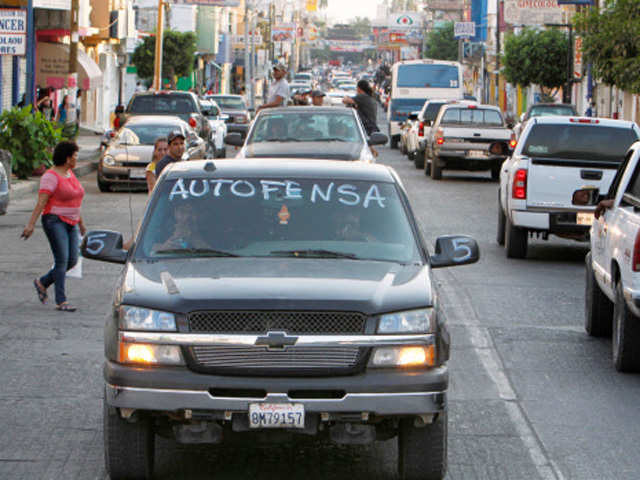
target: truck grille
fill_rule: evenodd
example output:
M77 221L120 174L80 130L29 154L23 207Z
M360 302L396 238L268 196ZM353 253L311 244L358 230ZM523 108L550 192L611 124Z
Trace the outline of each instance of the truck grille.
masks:
M339 347L335 348L319 347L289 347L283 350L268 350L264 347L208 346L196 346L191 348L192 355L199 367L207 369L216 369L221 373L238 369L252 370L262 374L266 371L277 372L284 370L294 370L302 374L315 370L352 369L357 366L362 357L363 349L356 347Z
M188 314L188 321L190 332L197 332L239 334L262 334L271 331L283 331L289 334L363 334L367 317L363 313L353 312L299 311L196 311Z

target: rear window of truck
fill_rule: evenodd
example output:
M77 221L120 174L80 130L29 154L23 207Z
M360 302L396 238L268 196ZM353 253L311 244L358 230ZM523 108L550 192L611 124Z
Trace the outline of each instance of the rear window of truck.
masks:
M472 108L449 108L444 113L441 122L442 125L462 125L485 126L495 127L498 126L503 126L503 120L501 115L498 111L490 109Z
M193 113L198 111L194 101L189 95L167 95L158 94L154 95L150 95L136 96L132 99L128 109L128 113L143 114L171 114L175 115Z
M630 128L612 127L597 125L573 125L551 124L537 124L532 127L522 151L523 155L539 158L546 158L595 161L622 162L628 149L638 138L636 132Z

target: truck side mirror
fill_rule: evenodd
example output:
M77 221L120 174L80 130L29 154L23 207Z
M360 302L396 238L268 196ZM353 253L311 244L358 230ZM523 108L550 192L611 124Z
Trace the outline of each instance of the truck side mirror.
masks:
M128 255L128 251L123 249L123 241L122 234L118 232L107 230L91 230L84 237L81 244L81 252L83 257L106 262L124 264Z
M590 186L574 191L572 198L572 204L580 206L592 206L597 204L599 200L599 188L593 186Z
M244 141L241 134L237 132L233 132L228 134L224 137L224 140L225 144L241 147L244 145Z
M480 256L478 244L474 239L468 236L458 235L449 235L437 238L435 248L435 254L431 256L431 268L438 268L463 265L477 262Z

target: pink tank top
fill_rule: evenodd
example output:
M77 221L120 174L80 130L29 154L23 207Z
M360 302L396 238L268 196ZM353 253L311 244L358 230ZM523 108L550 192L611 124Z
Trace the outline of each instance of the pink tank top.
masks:
M39 193L44 193L49 194L49 199L43 211L43 215L50 214L58 215L62 221L75 226L80 221L80 214L81 206L85 191L75 175L70 169L70 177L65 177L50 169L41 177Z

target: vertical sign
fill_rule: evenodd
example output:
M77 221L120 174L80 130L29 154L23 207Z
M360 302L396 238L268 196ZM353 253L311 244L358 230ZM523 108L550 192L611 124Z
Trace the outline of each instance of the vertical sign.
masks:
M0 9L0 55L25 55L26 51L26 33L27 27L26 10L22 9Z
M576 79L582 79L582 72L583 64L582 59L582 38L579 36L575 36L574 41L574 54L573 77Z
M313 12L317 11L317 0L306 0L306 11L311 12Z

